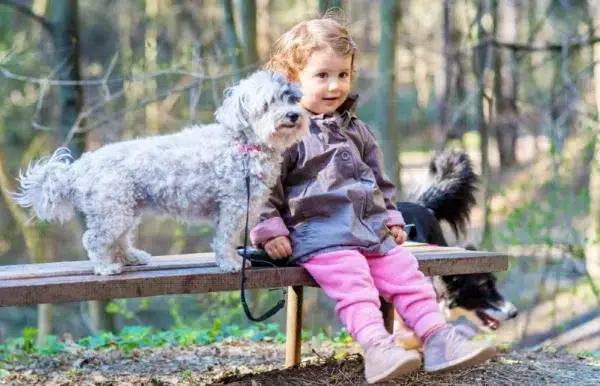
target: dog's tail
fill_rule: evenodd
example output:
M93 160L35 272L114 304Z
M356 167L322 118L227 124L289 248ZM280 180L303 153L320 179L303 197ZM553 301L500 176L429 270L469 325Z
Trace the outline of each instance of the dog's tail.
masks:
M432 210L438 220L446 220L451 226L456 234L465 233L470 217L471 208L476 204L475 195L479 179L473 169L472 163L469 157L465 152L457 150L450 150L435 156L430 163L428 172L429 176L427 184L421 188L417 199L418 203Z
M72 157L68 149L64 148L59 148L51 157L47 157L30 163L25 173L20 170L18 179L20 187L19 191L12 194L13 198L18 205L27 208L32 207L35 213L39 219L48 221L53 220L57 220L63 222L73 217L74 210L73 205L69 197L70 188L68 181L68 171Z

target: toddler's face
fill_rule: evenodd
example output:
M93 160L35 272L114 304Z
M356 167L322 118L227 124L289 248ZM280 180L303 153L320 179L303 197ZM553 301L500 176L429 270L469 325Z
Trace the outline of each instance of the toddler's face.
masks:
M350 92L351 84L352 55L341 56L329 50L319 50L310 55L303 69L299 75L299 80L303 93L303 97L301 101L302 106L316 114L331 113L335 111L345 100Z

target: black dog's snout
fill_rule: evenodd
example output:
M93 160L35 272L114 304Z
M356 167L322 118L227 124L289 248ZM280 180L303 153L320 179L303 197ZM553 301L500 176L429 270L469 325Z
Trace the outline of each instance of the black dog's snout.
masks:
M294 123L298 120L299 116L299 114L295 112L289 112L285 115L287 119L288 119L293 123Z
M518 314L518 310L517 308L513 308L509 313L509 319L515 318Z

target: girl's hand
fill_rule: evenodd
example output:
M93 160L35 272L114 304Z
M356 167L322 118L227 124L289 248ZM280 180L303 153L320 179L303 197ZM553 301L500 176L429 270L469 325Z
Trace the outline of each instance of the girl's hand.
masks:
M391 226L390 229L392 235L395 239L396 244L400 245L404 243L407 239L407 236L402 226Z
M264 245L264 249L271 258L276 260L286 258L292 255L292 250L290 241L287 236L279 236L267 241Z

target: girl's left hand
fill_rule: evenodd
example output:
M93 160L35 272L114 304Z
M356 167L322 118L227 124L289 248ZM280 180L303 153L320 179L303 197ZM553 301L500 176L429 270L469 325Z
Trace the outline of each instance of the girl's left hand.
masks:
M393 226L391 227L390 228L391 234L394 236L396 244L400 245L402 244L407 240L407 236L402 226Z

